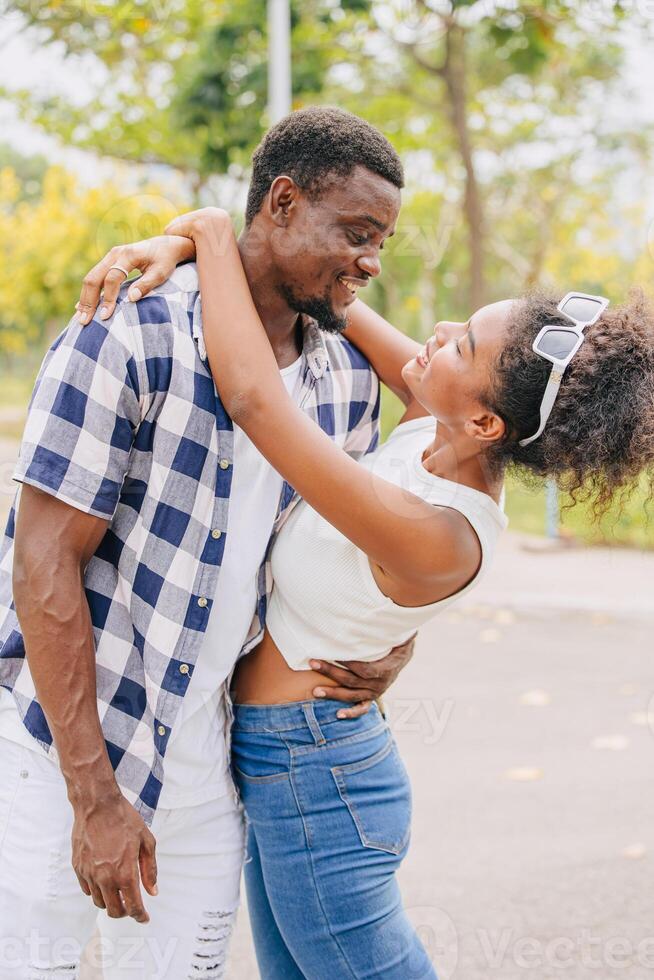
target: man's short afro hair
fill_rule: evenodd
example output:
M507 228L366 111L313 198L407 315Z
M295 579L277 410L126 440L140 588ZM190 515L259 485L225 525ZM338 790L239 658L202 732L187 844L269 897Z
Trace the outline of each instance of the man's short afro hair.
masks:
M404 176L402 164L397 153L381 132L360 117L336 107L313 106L291 113L270 129L254 152L252 177L249 189L246 211L246 226L250 224L260 209L275 178L283 174L289 176L306 192L319 194L325 178L333 175L348 176L358 164L377 174L399 188L404 187Z

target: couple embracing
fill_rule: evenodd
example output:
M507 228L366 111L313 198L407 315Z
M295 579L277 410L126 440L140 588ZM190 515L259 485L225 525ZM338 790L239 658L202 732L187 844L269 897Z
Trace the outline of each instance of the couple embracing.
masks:
M409 781L378 700L408 660L418 627L474 586L488 568L506 519L502 508L504 472L512 463L576 486L592 484L602 502L634 480L652 458L653 320L640 296L615 309L602 297L578 292L502 301L474 312L466 324L440 320L425 347L401 334L357 298L358 289L380 273L380 252L397 225L403 176L401 161L388 141L364 120L336 108L309 108L289 116L269 132L254 155L244 231L237 242L227 213L210 208L177 218L160 239L114 248L86 279L76 317L47 352L32 397L15 479L20 483L0 556L0 919L4 948L0 980L79 975L80 952L97 927L105 979L223 977L243 866L259 969L264 980L435 977L434 968L403 910L396 874L410 842L411 798ZM379 378L403 399L406 413L385 444L378 445ZM142 278L122 286L134 268Z

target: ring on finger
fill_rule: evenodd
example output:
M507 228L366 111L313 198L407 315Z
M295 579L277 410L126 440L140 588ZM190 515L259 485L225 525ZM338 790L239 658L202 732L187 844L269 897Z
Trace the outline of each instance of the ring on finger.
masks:
M124 274L125 278L128 278L130 273L123 267L119 264L115 264L110 267L108 271L111 271L111 269L116 269Z

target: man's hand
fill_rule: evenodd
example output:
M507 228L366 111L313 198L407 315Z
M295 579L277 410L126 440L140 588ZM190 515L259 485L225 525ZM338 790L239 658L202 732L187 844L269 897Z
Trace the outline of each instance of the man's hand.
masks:
M126 245L116 246L85 276L79 300L76 307L81 325L89 323L102 295L101 320L108 319L113 313L120 288L132 271L139 270L143 276L129 289L128 296L129 301L136 301L167 280L172 274L177 264L195 257L195 246L189 238L168 234Z
M356 718L368 712L373 701L381 696L391 685L413 656L417 633L405 643L392 649L384 658L372 662L348 661L347 668L333 664L320 661L310 661L311 668L336 682L338 686L316 687L313 692L315 697L326 697L347 702L357 702L353 707L339 710L337 714L339 718Z
M122 794L118 792L111 798L92 803L84 802L76 806L72 835L72 864L83 892L91 896L96 907L106 910L110 918L132 917L139 923L149 923L149 916L144 906L140 887L139 876L148 894L157 895L156 841L140 816Z

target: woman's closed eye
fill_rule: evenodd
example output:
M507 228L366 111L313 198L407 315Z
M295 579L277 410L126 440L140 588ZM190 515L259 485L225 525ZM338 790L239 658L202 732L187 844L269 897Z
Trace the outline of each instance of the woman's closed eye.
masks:
M472 338L470 336L470 328L471 324L469 320L466 325L466 329L463 337L467 338L470 346L473 348L473 352L474 354L474 350L472 342ZM458 355L462 357L463 356L460 344L460 339L456 339L456 347Z

